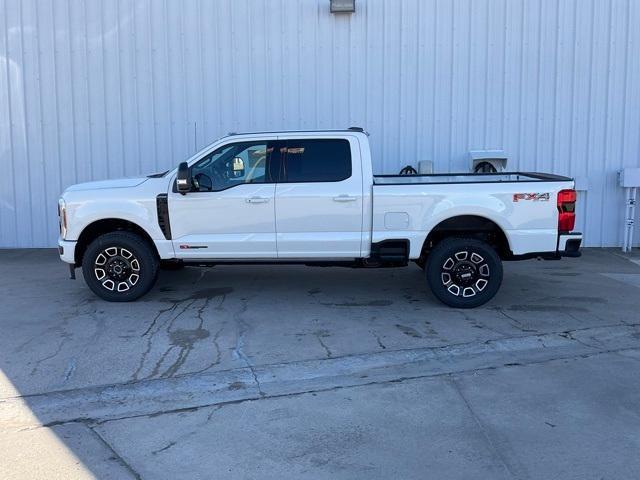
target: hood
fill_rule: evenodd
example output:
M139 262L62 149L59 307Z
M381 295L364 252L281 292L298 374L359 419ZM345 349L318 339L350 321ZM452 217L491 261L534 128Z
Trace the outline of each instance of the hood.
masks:
M92 190L100 189L123 188L136 187L149 179L146 177L141 177L139 178L129 178L110 180L87 182L73 185L67 188L65 192Z

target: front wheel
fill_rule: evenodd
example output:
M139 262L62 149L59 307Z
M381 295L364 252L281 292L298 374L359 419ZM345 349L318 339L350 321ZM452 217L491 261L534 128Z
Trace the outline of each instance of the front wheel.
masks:
M488 243L475 239L454 237L445 239L436 245L430 253L427 262L426 272L427 280L434 295L445 304L457 308L473 308L488 302L498 291L502 281L503 272L501 260L496 252Z
M131 232L119 231L102 235L89 244L83 257L82 268L85 281L91 290L104 300L115 302L123 302L136 300L148 292L153 286L157 278L158 268L158 260L151 246L139 236Z

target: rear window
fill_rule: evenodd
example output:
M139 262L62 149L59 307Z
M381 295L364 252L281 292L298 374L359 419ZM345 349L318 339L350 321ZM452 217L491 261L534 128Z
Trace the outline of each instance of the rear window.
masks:
M287 140L286 147L282 148L284 163L284 169L283 182L335 182L347 179L351 176L351 155L349 142L344 139L303 139L301 140Z

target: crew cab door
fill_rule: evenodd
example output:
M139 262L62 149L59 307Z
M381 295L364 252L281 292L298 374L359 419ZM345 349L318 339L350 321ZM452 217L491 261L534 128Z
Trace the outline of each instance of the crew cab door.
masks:
M363 204L362 177L358 142L354 137L346 136L341 138L287 138L281 149L281 174L276 189L276 223L278 258L356 258L361 256L361 247Z
M192 191L183 195L170 188L168 206L173 245L177 258L188 259L247 258L273 258L277 256L274 206L275 180L279 167L280 150L275 137L254 141L242 141L226 144L216 149L191 165Z

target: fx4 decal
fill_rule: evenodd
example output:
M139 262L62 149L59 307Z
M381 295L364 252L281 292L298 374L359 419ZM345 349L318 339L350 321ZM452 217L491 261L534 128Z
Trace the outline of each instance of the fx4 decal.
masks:
M513 202L526 201L550 201L550 193L519 193L513 194Z

